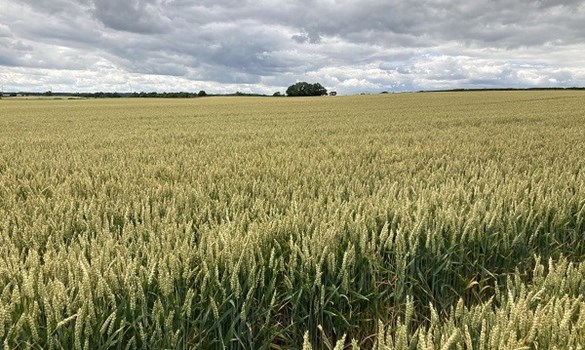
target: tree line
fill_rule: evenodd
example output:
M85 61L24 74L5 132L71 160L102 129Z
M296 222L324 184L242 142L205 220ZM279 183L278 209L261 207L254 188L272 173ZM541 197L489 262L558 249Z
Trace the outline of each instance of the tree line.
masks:
M78 93L45 91L47 92L22 92L9 94L12 96L21 96L66 97L89 98L191 98L211 96L270 96L265 94L237 92L230 94L208 94L203 90L196 92L107 92L88 92ZM272 96L276 97L289 96L293 97L302 96L320 96L327 95L328 91L319 83L298 82L286 88L286 96L279 91L275 92ZM334 95L333 91L331 94Z

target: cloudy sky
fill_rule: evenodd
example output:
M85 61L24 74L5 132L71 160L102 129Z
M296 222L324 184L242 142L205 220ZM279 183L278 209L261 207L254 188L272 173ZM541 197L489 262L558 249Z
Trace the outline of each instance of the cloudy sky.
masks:
M268 93L279 91L298 81L319 82L327 88L343 94L369 92L457 88L561 86L585 86L585 1L577 0L310 0L286 1L258 0L0 0L0 81L5 91L194 91L205 90L209 93L253 92Z

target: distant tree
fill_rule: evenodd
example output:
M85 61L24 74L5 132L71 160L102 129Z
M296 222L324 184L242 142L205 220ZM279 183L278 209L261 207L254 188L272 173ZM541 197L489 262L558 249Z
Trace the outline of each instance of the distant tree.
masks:
M278 97L282 96L281 92L279 91L275 92L273 95L274 97Z
M326 95L327 91L321 84L317 83L312 84L305 82L299 82L292 85L287 88L286 93L289 96L319 96Z
M199 97L203 97L207 96L207 93L203 90L202 90L196 95Z

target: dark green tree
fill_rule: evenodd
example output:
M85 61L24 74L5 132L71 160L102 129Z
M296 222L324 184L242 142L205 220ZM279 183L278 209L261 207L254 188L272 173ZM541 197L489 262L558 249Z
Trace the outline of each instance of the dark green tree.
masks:
M197 94L199 98L200 97L204 97L208 95L207 94L204 90L202 90Z
M289 96L319 96L326 95L327 91L321 84L317 83L312 84L305 82L299 82L292 85L287 88L286 93Z

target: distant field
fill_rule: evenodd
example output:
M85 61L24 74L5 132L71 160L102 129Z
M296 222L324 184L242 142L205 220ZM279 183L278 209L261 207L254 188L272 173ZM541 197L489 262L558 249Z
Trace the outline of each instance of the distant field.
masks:
M57 100L0 100L0 345L4 349L340 349L554 349L578 349L585 340L585 91L520 91L504 92L429 93L315 98L240 98Z

